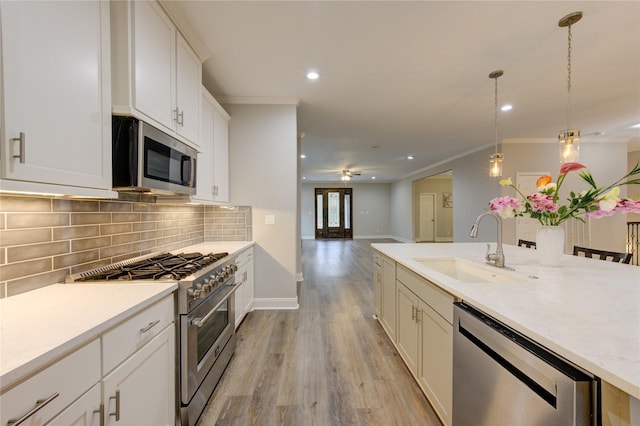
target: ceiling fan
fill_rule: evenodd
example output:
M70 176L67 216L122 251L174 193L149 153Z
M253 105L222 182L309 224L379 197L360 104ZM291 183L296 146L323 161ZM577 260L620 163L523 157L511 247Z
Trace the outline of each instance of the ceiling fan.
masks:
M353 176L359 176L363 173L360 171L355 171L347 169L343 169L345 170L342 170L341 180L346 181L347 181L351 180Z

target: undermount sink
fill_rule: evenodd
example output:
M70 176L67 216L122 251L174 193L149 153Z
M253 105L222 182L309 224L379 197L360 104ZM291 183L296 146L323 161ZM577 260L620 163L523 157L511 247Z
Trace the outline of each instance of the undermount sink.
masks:
M452 257L453 258L427 258L413 259L427 267L456 280L471 283L506 283L525 282L522 278L518 277L511 273L504 271L492 266L472 262L464 259Z

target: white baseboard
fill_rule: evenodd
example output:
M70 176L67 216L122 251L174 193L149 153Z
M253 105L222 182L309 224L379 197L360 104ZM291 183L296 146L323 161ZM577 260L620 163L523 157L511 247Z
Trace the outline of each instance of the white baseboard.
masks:
M295 310L299 309L298 298L254 298L253 303L253 310Z
M401 242L406 243L412 243L415 241L408 239L406 239L401 237L393 236L389 236L388 238L394 239Z
M453 238L451 237L436 237L435 240L437 242L453 242Z

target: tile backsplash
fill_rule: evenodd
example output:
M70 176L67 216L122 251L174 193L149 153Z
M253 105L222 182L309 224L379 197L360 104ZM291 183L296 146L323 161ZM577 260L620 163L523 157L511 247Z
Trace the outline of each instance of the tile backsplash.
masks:
M115 200L87 200L5 195L0 195L0 297L10 296L55 283L64 282L66 275L106 265L153 252L174 250L206 241L238 241L251 240L251 207L208 206L176 203L161 203Z

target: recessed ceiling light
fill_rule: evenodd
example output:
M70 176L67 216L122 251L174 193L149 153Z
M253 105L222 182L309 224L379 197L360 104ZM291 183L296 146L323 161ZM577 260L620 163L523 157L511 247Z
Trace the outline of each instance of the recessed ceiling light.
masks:
M636 123L638 124L635 124L629 127L634 128L640 128L640 123Z
M506 104L501 107L501 111L510 111L513 107L513 106L509 104Z
M301 154L300 157L302 159L306 158L306 155L305 154Z
M408 160L413 160L414 158L414 156L410 155L408 156L407 157Z
M309 80L317 80L319 77L319 73L316 71L309 71L306 76Z
M301 178L304 180L306 180L306 177L304 176Z
M377 178L374 176L372 176L371 179L374 180Z

